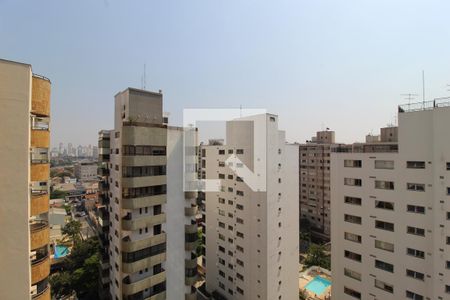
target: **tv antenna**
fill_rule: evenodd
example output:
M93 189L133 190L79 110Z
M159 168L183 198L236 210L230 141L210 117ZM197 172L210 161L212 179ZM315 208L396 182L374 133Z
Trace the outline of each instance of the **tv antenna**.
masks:
M141 89L145 90L146 88L146 64L144 64L144 68L143 75L141 77Z
M400 95L405 97L404 99L408 100L408 104L411 104L411 100L414 100L418 95L419 94L411 93L406 93L404 94L400 94Z

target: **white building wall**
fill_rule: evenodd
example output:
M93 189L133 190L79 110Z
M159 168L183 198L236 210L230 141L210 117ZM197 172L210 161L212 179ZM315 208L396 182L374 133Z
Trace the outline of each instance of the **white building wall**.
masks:
M206 193L206 285L209 292L218 291L229 299L280 299L296 299L298 295L298 146L285 146L284 132L278 131L277 116L267 114L227 122L227 146L206 146L206 179L218 179L220 173L226 177L222 181L223 191ZM228 167L219 167L219 162L225 162L229 155L229 150L236 154L237 149L242 149L244 153L236 155L254 174L246 176L255 176L263 181L263 186L257 185L257 191L253 191L245 182L237 182L235 173ZM225 248L224 254L218 250L219 246ZM219 276L219 270L225 273L225 277ZM237 195L236 191L244 192L244 196ZM238 292L239 288L245 291L243 295ZM219 227L219 222L224 223L224 228ZM220 264L219 258L225 261L224 265ZM240 279L238 274L243 275L245 280ZM224 199L224 203L219 203L219 198ZM243 224L238 223L238 218L243 220ZM219 239L219 234L224 236L224 240ZM237 205L242 205L243 209L237 209ZM237 261L243 261L243 268ZM225 154L218 154L221 149ZM245 251L238 251L241 246ZM232 179L227 178L232 175ZM241 232L244 237L240 237Z
M450 184L446 163L450 161L450 143L445 137L450 124L450 108L437 108L426 111L399 113L399 153L333 153L331 170L332 202L332 245L333 299L353 299L343 291L345 286L361 293L361 299L405 299L408 291L423 296L423 299L446 299L450 297L445 291L445 285L449 285L450 274L445 263L450 260L449 247L446 243L446 237L450 235L447 217L450 207L447 197L447 188ZM385 170L375 169L375 160L394 160L394 170ZM385 190L375 189L375 180L388 180L394 182L394 190ZM394 232L375 228L375 220L387 221L394 224ZM375 240L380 240L394 244L394 251L391 252L375 248ZM394 272L389 272L375 267L375 260L386 261L394 266ZM344 168L344 159L362 160L362 168ZM362 225L344 222L344 214L362 216ZM362 187L347 186L343 184L346 177L362 179ZM362 262L357 262L344 257L345 249L362 255ZM362 275L361 282L344 275L344 267L358 272ZM376 278L393 286L393 293L375 287ZM363 201L361 206L344 203L344 196L360 197ZM343 236L345 232L361 235L362 243L345 240ZM387 201L393 203L394 209L388 210L375 207L375 201ZM411 191L406 188L408 183L424 184L425 191ZM424 236L415 235L406 233L408 226L424 229ZM407 168L407 161L417 161L424 162L424 169ZM424 252L423 258L407 255L407 247ZM425 208L425 213L407 212L408 204ZM407 276L407 269L423 274L423 281Z

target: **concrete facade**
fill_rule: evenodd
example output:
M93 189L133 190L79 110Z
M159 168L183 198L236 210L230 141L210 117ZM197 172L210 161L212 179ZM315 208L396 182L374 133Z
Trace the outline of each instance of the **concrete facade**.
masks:
M399 126L382 130L380 142L360 144L339 148L332 155L331 175L332 207L332 243L333 299L450 299L450 224L450 203L448 199L450 183L450 144L446 138L450 124L450 109L446 103L435 103L420 103L415 110L408 106L399 108Z
M2 192L0 196L0 210L2 229L0 236L2 244L0 251L0 264L4 277L0 282L0 299L50 299L50 291L48 283L49 267L49 237L48 216L49 202L48 197L49 167L48 155L49 139L49 122L50 84L49 80L33 74L30 65L0 59L0 102L2 107L0 111L0 135L4 143L0 149L0 188Z
M184 174L183 147L184 129L176 127L170 127L163 123L162 110L162 94L129 88L115 96L115 127L110 133L109 174L108 188L110 225L109 234L110 293L113 299L195 299L196 293L192 286L197 280L196 263L197 227L189 210L195 207L195 193L185 193L183 183ZM103 149L99 147L99 156L104 156Z
M278 116L266 114L226 122L226 145L202 145L202 164L206 179L220 180L220 187L218 192L207 191L205 200L206 212L206 255L203 263L206 267L206 290L218 299L298 299L298 216L298 145L286 145L284 131L278 130Z

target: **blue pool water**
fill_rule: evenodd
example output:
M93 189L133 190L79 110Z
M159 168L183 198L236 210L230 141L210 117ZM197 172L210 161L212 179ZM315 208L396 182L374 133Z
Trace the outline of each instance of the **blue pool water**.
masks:
M55 259L63 257L69 254L69 250L66 246L60 245L56 245L55 248L55 252L54 257Z
M318 296L325 292L326 288L331 285L331 282L328 280L319 276L316 276L315 278L308 283L305 287L307 290L317 295Z

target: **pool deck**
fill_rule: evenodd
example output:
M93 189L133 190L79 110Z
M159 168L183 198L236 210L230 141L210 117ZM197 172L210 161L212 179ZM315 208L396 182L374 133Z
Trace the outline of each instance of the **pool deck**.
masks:
M331 299L330 297L331 293L331 289L332 285L328 286L325 290L321 295L316 295L310 291L309 291L304 287L317 276L319 276L330 281L331 283L332 279L331 276L319 270L311 269L311 268L306 271L300 274L299 279L299 289L303 291L308 295L308 299L315 300L327 300Z

